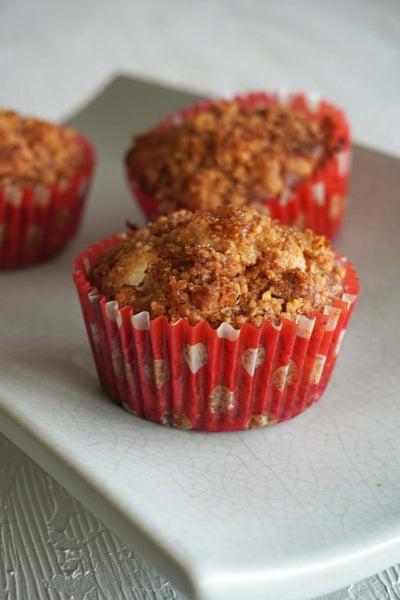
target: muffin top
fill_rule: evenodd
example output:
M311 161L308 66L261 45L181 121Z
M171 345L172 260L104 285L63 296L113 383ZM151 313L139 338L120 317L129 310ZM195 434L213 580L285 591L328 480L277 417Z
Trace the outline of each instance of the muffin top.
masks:
M180 123L154 129L148 133L136 136L126 158L128 171L145 193L157 200L165 212L176 206L192 209L211 209L224 204L243 205L279 195L311 175L330 158L337 148L338 142L333 134L335 123L333 114L328 113L318 118L312 118L304 111L289 107L269 105L261 108L244 109L237 101L218 101L202 111L186 118Z
M294 321L299 313L308 316L334 302L343 292L345 271L324 237L315 235L309 230L301 232L279 224L250 207L235 207L230 205L220 207L214 211L193 211L181 210L162 217L138 231L136 235L104 254L88 273L91 284L109 300L117 300L120 307L132 306L135 312L148 311L151 319L165 314L171 323L186 317L192 326L206 319L214 329L224 322L238 328L247 321L259 328L266 319L277 325L283 317Z
M22 185L33 186L37 184L49 185L72 177L85 163L85 155L76 133L67 127L62 127L31 117L23 117L13 111L5 110L0 110L0 188L12 185Z

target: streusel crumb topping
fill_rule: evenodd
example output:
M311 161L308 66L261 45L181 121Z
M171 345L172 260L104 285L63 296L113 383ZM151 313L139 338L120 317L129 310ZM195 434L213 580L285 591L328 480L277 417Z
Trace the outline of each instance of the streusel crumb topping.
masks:
M109 300L117 300L120 306L132 306L135 312L148 311L152 319L165 314L172 323L185 316L192 326L205 319L215 328L225 321L238 329L245 321L259 327L265 319L277 324L283 318L294 320L298 314L309 316L334 302L343 292L343 279L345 271L324 237L315 235L309 230L301 232L279 224L249 207L223 206L211 212L181 210L162 217L147 226L131 238L106 253L93 267L89 276L92 285Z
M33 186L37 184L51 185L62 180L71 178L85 163L85 155L77 139L77 135L73 130L31 117L23 117L13 111L5 110L0 110L0 188L15 184Z
M191 209L210 209L223 204L243 205L279 195L310 176L331 157L336 149L337 141L332 134L334 126L334 117L328 114L319 119L309 117L305 112L291 107L271 106L255 109L244 109L235 101L218 101L207 109L176 124L166 127L157 128L145 134L136 136L126 159L127 165L130 173L144 192L158 201L165 211L177 205Z

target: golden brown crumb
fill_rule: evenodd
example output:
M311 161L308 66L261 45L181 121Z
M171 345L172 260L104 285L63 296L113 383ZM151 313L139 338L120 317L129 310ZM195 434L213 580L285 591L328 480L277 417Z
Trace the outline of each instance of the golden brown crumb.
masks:
M121 307L129 305L137 312L148 311L151 319L165 314L172 323L185 316L192 326L205 319L215 328L225 321L238 329L246 321L259 327L265 319L277 323L284 317L294 320L297 314L309 316L316 310L322 310L342 294L344 269L338 262L326 239L309 231L301 232L279 224L249 207L223 206L212 212L182 210L162 217L141 230L133 237L105 254L93 267L89 275L91 283L109 300L116 299Z
M49 185L69 178L75 174L78 169L84 165L85 157L83 150L77 140L77 134L69 128L59 126L31 117L23 117L12 111L0 110L0 187L17 184L31 186L37 184Z
M250 110L241 108L236 101L219 101L206 110L186 119L182 123L152 130L146 134L137 136L126 158L128 170L144 192L157 200L166 212L176 205L192 209L211 209L223 204L241 205L278 195L309 176L330 157L335 150L332 132L334 124L332 116L327 115L319 120L308 117L306 113L290 107L271 106Z

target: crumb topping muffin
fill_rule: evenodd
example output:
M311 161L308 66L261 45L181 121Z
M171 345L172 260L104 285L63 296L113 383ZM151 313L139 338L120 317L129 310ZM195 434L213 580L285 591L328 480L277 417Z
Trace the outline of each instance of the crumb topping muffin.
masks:
M293 107L272 105L256 108L245 108L235 101L217 101L207 109L166 127L161 127L134 138L134 143L126 157L127 169L144 192L157 200L165 212L177 205L184 208L208 210L224 204L241 205L256 202L261 198L277 196L310 176L328 161L339 148L341 142L334 134L334 116L328 113L320 118L309 116L306 112Z
M35 186L36 184L51 185L57 182L71 178L85 163L87 159L84 149L78 142L76 133L70 129L31 117L24 117L11 110L0 110L0 188L15 185Z
M165 314L172 324L184 316L192 326L206 319L214 329L224 322L238 328L247 321L259 328L266 319L278 324L283 317L294 321L299 314L307 316L331 304L343 294L345 270L323 236L317 236L309 230L301 232L279 224L250 207L223 206L211 212L182 210L161 217L141 230L133 237L107 252L92 268L89 274L90 283L109 300L117 300L120 307L132 306L135 312L148 311L151 319Z

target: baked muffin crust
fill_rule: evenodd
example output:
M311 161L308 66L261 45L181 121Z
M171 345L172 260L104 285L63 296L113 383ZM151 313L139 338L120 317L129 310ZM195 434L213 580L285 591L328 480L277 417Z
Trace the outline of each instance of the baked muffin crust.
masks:
M224 204L244 205L281 194L312 174L329 159L337 149L338 141L333 137L334 117L328 114L319 119L309 117L306 113L293 107L271 106L254 109L244 109L235 101L218 101L205 110L171 126L157 128L145 134L136 136L126 159L128 170L143 191L158 201L163 210L167 211L176 206L192 209L211 209Z
M0 187L5 187L11 185L22 185L33 186L37 184L51 185L56 182L69 179L85 164L85 153L78 142L77 135L73 130L31 117L24 117L11 110L0 110Z
M141 230L134 236L106 253L92 268L89 274L90 283L109 300L117 300L120 306L132 306L135 312L148 311L152 319L165 314L172 324L184 316L192 326L206 319L214 329L224 322L238 328L247 321L258 327L267 319L278 325L283 317L294 321L299 313L308 316L330 304L343 293L344 266L340 265L326 238L314 234L309 230L301 232L279 224L250 207L223 206L211 212L181 210L162 217Z

